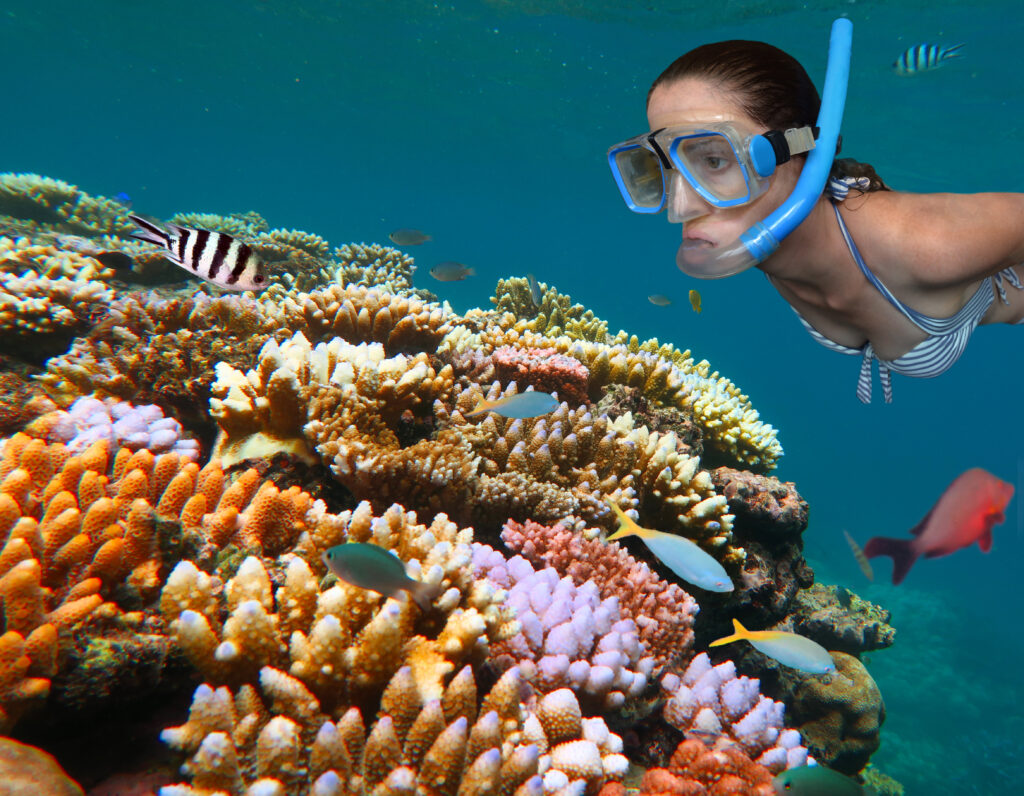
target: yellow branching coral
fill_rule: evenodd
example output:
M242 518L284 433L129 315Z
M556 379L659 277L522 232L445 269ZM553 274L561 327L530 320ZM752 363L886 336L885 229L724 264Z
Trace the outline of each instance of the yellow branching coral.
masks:
M583 363L589 370L589 383L592 397L608 384L621 384L642 389L646 399L687 411L702 429L706 454L722 461L760 471L771 470L782 453L774 428L762 422L746 396L730 381L711 370L708 361L694 362L688 351L680 352L672 347L658 345L656 339L640 345L635 338L627 342L611 345L560 337L545 337L528 331L487 329L474 333L457 325L440 344L439 349L447 358L474 348L488 354L501 346L554 349Z
M22 274L27 270L40 277L51 279L65 278L85 281L107 279L114 274L112 270L91 257L49 245L40 245L25 237L18 238L0 237L0 272L10 274Z
M327 513L319 501L304 517L309 530L296 542L295 554L281 558L284 574L275 590L263 561L249 556L221 591L217 582L186 560L178 564L165 585L160 606L185 654L203 674L219 683L253 682L261 666L281 667L304 682L326 706L372 702L399 668L409 666L418 691L424 699L440 697L443 680L462 664L483 661L489 643L517 633L518 626L502 604L504 593L485 580L474 579L471 550L472 530L460 528L439 514L429 527L416 523L416 515L397 506L375 518L368 503L336 516ZM423 615L412 601L389 599L343 582L321 591L316 573L324 574L321 552L347 540L372 543L395 552L406 563L410 577L445 587L434 603L436 611Z
M376 720L367 727L369 711L354 707L328 715L302 683L279 670L266 666L259 674L265 701L252 686L243 686L234 696L226 689L203 684L196 690L186 724L163 731L163 741L191 756L184 769L192 784L171 786L177 796L220 793L236 796L255 792L285 796L314 793L318 796L361 796L422 793L437 796L529 796L560 792L572 783L583 793L595 794L603 784L621 780L628 766L619 737L609 731L603 720L584 718L571 692L558 692L541 700L533 712L523 710L524 685L516 669L511 669L480 699L472 669L462 668L437 698L425 699L415 690L410 670L402 668L386 686Z
M21 277L0 272L0 340L13 337L32 341L32 345L43 351L47 350L39 336L57 335L66 346L69 334L84 330L94 313L105 310L114 298L113 292L98 281L83 281L64 278L51 279L26 271Z
M0 177L0 213L16 218L25 219L69 232L87 235L109 233L126 235L135 227L128 217L129 212L125 206L112 199L90 196L75 186L62 181L31 174L4 173Z
M510 313L515 319L514 327L521 331L528 331L553 337L564 335L573 339L606 342L608 338L607 323L579 304L574 304L568 295L561 294L545 283L539 283L542 293L541 306L534 305L528 281L524 278L498 279L495 296L490 299L499 313Z
M404 415L428 414L434 401L448 397L454 382L450 365L435 373L426 355L385 357L384 347L377 343L353 345L338 337L313 347L301 332L279 345L271 339L261 349L256 367L245 374L223 362L217 365L210 412L222 429L216 453L230 463L250 456L285 451L310 459L312 448L325 444L331 448L324 453L327 462L337 455L339 445L361 443L360 451L365 453L368 447L400 448L396 430ZM345 443L329 446L343 436Z

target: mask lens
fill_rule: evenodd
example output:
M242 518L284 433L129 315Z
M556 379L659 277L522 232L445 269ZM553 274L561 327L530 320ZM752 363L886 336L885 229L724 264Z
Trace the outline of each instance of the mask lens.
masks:
M671 145L671 158L688 176L694 185L719 201L730 201L747 198L750 194L747 177L737 154L728 138L720 133L707 132L678 138Z
M640 145L621 150L614 155L615 166L621 177L622 183L636 207L647 208L656 208L661 205L664 195L664 185L662 171L657 156Z

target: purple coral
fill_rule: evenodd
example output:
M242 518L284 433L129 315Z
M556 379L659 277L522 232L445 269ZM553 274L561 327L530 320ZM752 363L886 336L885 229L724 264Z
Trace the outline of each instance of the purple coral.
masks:
M785 769L806 765L809 759L807 749L801 745L801 737L798 731L784 728L784 705L760 694L758 680L743 676L737 677L734 663L729 660L713 667L707 654L701 653L695 657L681 677L671 672L662 678L662 687L670 697L664 707L664 719L680 730L704 737L723 738L738 744L756 762L777 773Z
M106 441L110 452L119 446L133 450L146 449L155 454L174 453L193 461L199 460L199 444L196 440L183 437L182 425L175 419L164 417L162 410L157 405L134 406L130 403L109 398L102 400L92 397L83 397L74 402L69 410L61 412L48 431L49 440L64 442L72 453L82 451L98 440Z
M507 560L497 551L485 545L474 544L474 561L477 571L509 592L507 604L515 609L522 631L512 638L492 646L492 657L501 669L515 665L544 694L560 688L571 688L583 701L589 697L603 708L618 708L624 704L627 696L635 697L644 691L655 663L640 641L637 628L632 619L622 619L616 596L602 599L595 583L587 581L577 586L569 576L561 578L553 568L536 569L520 555Z

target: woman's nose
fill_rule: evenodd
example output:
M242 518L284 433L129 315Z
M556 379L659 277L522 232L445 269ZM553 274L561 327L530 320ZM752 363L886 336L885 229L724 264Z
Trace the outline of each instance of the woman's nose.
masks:
M680 173L674 169L670 171L667 201L667 211L669 223L683 223L711 212L712 206L699 196Z

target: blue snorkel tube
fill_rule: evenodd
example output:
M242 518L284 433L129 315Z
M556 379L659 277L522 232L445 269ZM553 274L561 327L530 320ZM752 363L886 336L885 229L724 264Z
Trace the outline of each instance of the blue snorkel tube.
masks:
M782 205L761 222L755 224L741 234L736 245L715 255L707 251L687 252L682 246L677 255L677 266L687 274L699 278L719 278L733 275L762 262L778 249L781 241L803 222L820 198L829 176L836 151L845 103L850 64L853 24L848 18L838 18L832 24L826 75L817 124L819 135L806 160L794 190Z

